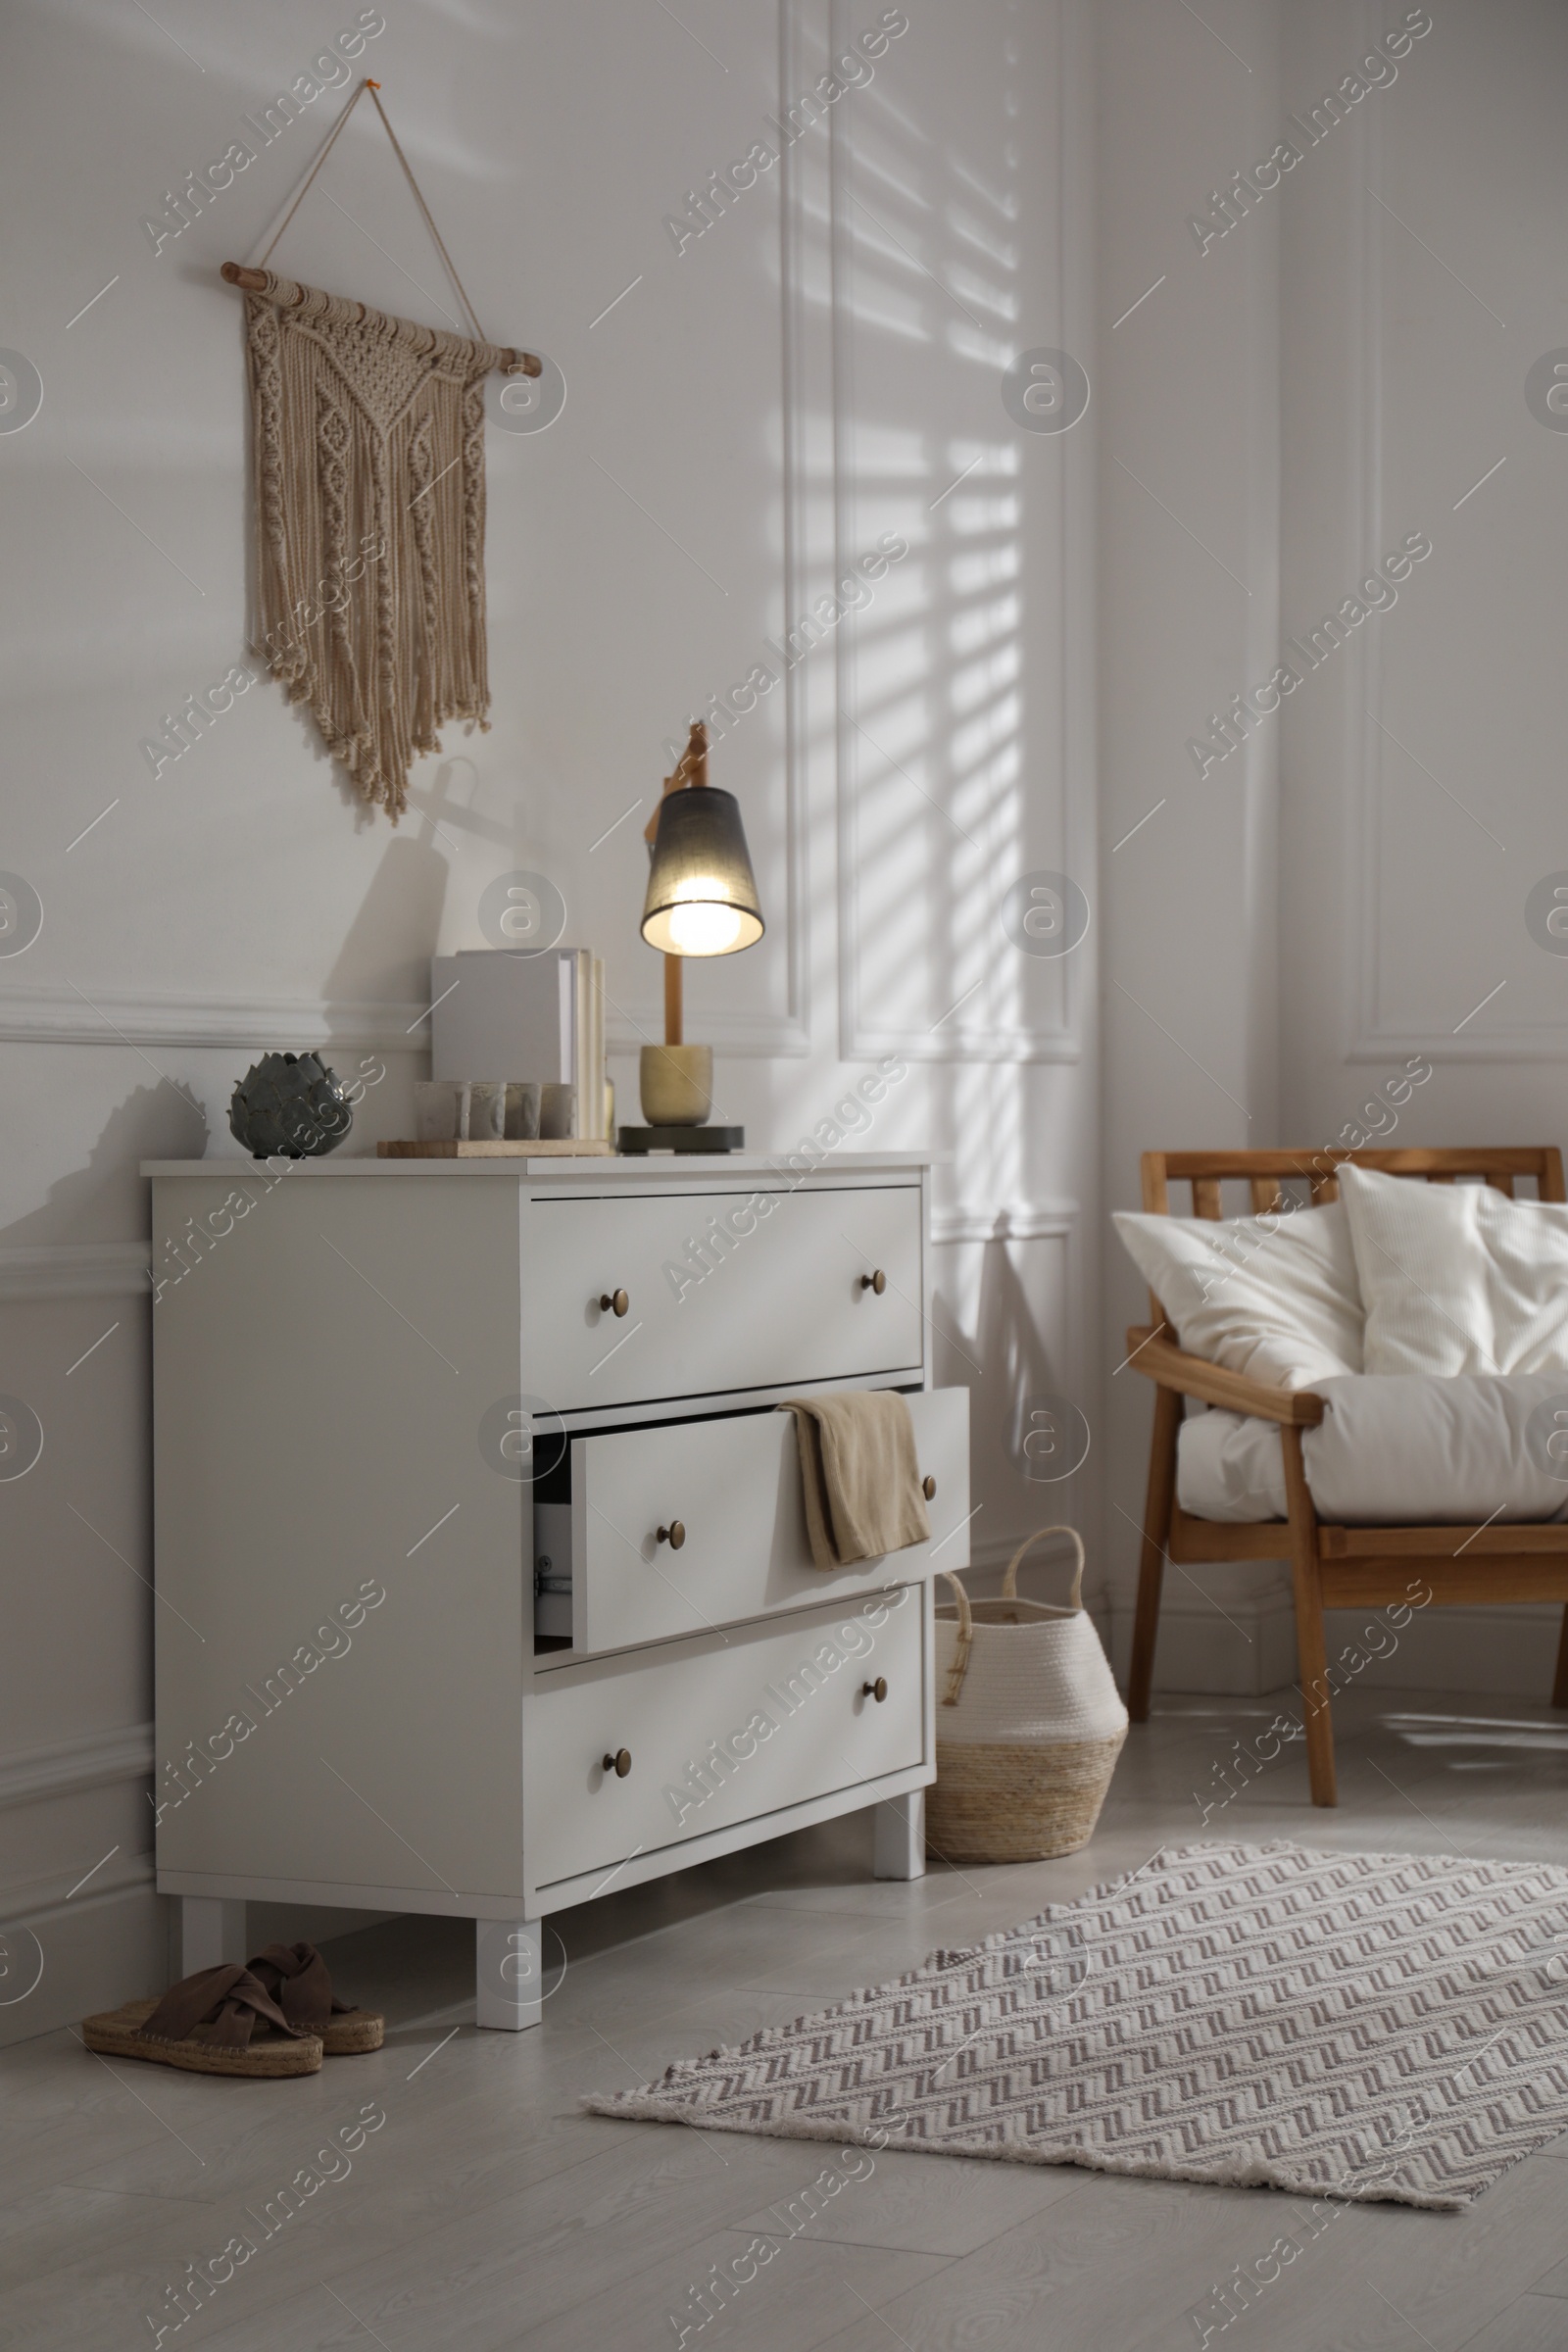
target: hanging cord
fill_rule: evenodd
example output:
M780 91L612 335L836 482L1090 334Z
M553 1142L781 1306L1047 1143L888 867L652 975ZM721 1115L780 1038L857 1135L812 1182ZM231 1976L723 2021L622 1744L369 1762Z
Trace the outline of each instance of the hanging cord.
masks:
M406 157L381 104L378 83L368 79L363 86L369 89L374 105L411 187L430 234L445 264L473 327L476 340L487 341L465 288L442 239Z
M260 259L259 267L264 269L295 215L365 91L371 86L368 80L361 83L328 135L282 222Z
M327 137L287 214L262 256L259 267L265 267L298 210L363 95L368 91L412 190L423 220L453 281L478 341L487 341L474 310L427 206L407 158L380 102L379 83L368 77L362 81Z

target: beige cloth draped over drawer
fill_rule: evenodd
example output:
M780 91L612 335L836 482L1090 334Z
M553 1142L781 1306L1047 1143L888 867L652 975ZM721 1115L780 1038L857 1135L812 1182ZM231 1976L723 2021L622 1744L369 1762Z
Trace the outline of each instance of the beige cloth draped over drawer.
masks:
M814 1566L830 1571L928 1541L931 1531L921 1488L912 1424L906 1398L893 1391L850 1393L791 1399L776 1408L796 1417L804 1486L806 1521Z

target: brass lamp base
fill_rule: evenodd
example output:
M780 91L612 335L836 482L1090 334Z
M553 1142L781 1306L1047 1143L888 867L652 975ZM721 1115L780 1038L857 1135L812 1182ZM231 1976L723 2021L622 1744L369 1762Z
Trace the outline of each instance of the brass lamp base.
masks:
M712 1048L707 1045L672 1044L642 1047L640 1056L640 1099L644 1118L650 1127L700 1127L708 1118L712 1102Z

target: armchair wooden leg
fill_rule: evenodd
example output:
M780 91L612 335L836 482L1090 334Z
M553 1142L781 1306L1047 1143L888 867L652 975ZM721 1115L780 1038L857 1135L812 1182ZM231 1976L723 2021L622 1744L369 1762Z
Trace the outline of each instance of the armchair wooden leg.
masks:
M1559 1642L1552 1696L1552 1704L1557 1707L1568 1707L1568 1607L1565 1607L1563 1627Z
M1299 1429L1286 1424L1281 1430L1286 1491L1292 1539L1292 1563L1299 1678L1304 1707L1304 1725L1312 1804L1321 1807L1337 1806L1336 1765L1323 1621L1323 1609L1316 1514L1305 1477Z
M1176 1478L1177 1443L1184 1402L1181 1393L1157 1386L1129 1682L1128 1706L1131 1719L1142 1723L1150 1714L1152 1673L1160 1602L1165 1546L1169 1538Z

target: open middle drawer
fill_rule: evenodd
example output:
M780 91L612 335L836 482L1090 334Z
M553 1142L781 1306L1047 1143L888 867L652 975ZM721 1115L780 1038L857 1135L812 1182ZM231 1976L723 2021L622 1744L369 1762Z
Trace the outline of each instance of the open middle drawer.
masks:
M920 1472L936 1482L928 1506L931 1541L836 1572L813 1567L804 1517L803 1486L795 1416L774 1411L575 1438L571 1444L570 1548L572 1653L583 1655L667 1639L926 1576L933 1553L942 1568L958 1568L968 1559L968 1390L957 1388L908 1396Z

